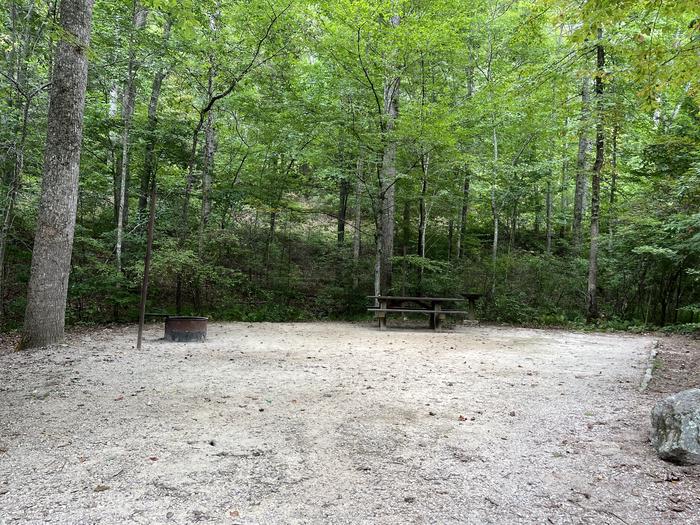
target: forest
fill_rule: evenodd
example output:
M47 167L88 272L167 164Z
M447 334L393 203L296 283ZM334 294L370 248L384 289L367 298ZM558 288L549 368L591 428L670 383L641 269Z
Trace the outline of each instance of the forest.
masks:
M31 298L53 288L59 272L69 283L46 308L60 311L63 293L67 324L129 322L137 320L151 206L155 217L148 312L199 314L222 320L266 321L361 318L370 294L450 295L480 292L479 318L499 322L539 325L593 325L618 329L657 327L697 331L700 322L700 7L696 0L246 0L3 0L0 61L0 320L3 330L15 330L41 316ZM76 96L60 90L79 77L62 77L60 64L68 57L87 67L87 82ZM61 144L77 155L72 177L55 175L68 163L54 152ZM71 118L69 128L54 127L59 118ZM61 215L63 230L44 217Z

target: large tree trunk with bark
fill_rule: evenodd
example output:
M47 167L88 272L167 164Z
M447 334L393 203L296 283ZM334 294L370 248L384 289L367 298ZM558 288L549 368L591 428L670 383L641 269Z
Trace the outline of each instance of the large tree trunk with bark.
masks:
M587 293L587 319L588 323L595 322L599 316L597 298L597 264L599 225L600 202L600 182L604 159L604 103L603 99L604 91L604 81L605 51L602 43L603 31L598 29L598 42L596 47L597 61L597 68L595 86L597 112L596 127L596 154L592 176L591 201L591 220L589 262Z
M392 279L392 260L394 248L395 202L395 189L397 173L396 165L397 143L393 133L399 112L398 102L400 85L400 78L396 77L388 80L384 88L385 144L382 165L381 184L380 191L382 195L380 213L381 223L380 221L382 247L380 261L380 287L383 293L388 292L391 287Z
M579 141L577 159L577 164L574 199L574 213L572 226L573 236L573 243L577 252L581 250L582 240L583 217L585 206L586 183L588 175L587 164L587 157L589 146L589 141L587 133L587 122L589 118L590 92L590 81L586 76L582 81L582 89L581 93L582 105L580 121Z
M60 342L64 336L65 313L78 197L78 184L88 63L87 58L94 0L62 0L60 10L61 40L57 46L50 95L42 188L38 214L21 347L37 347Z

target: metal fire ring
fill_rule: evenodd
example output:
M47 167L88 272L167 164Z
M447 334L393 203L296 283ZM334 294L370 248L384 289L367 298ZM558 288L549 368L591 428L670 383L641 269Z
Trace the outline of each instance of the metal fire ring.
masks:
M183 342L202 342L206 340L207 332L207 317L186 316L170 316L165 318L165 334L164 338L166 341Z

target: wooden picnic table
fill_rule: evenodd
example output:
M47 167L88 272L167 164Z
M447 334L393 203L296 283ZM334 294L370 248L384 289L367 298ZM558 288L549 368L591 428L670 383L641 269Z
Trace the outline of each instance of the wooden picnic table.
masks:
M376 301L376 305L367 309L374 313L379 322L379 326L380 330L386 330L386 319L388 314L393 313L419 313L429 315L430 321L430 327L435 330L439 330L446 315L469 315L466 311L450 309L444 309L443 304L450 303L463 302L467 299L459 297L427 297L405 296L368 296L368 298Z

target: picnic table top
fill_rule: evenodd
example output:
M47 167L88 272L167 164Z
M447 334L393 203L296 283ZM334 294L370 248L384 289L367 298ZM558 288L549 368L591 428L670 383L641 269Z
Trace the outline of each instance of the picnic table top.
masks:
M442 302L461 302L466 300L460 297L454 298L422 297L424 296L394 296L376 295L366 297L373 299L404 300L408 301L413 300L425 301Z

